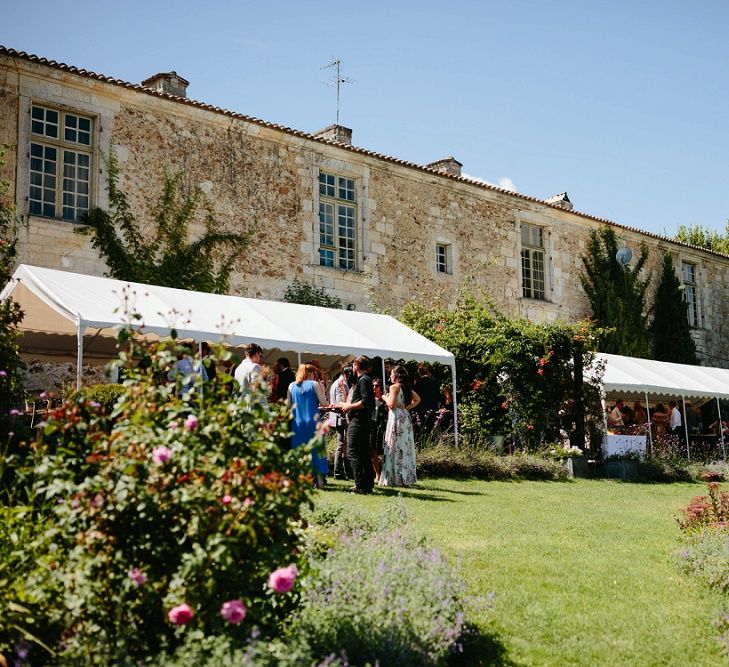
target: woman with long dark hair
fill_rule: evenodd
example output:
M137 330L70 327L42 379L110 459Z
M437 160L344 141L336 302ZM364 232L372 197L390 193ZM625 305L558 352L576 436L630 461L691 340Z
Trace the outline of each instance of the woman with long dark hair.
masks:
M414 433L409 411L418 405L420 398L412 389L409 377L405 368L399 365L392 369L390 390L383 398L389 410L384 443L384 462L379 481L380 486L408 486L417 482Z

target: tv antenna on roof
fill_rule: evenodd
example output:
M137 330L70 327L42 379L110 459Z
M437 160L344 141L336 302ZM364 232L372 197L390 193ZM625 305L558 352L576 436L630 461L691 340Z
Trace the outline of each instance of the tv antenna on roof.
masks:
M336 125L339 125L340 107L340 88L341 84L354 82L348 77L341 77L341 61L338 57L333 57L333 61L319 69L323 69L336 68L336 75L334 78L330 79L327 85L336 85Z

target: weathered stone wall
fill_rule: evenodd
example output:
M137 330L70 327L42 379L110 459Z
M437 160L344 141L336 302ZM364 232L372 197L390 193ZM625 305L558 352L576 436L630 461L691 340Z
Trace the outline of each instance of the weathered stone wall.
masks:
M4 173L12 180L19 212L27 211L27 152L30 102L36 100L95 115L97 122L94 192L97 204L106 206L104 157L113 141L120 161L121 185L140 221L150 222L161 194L165 170L183 173L186 187L199 186L206 194L216 215L230 231L251 231L255 240L241 257L232 279L232 292L248 296L280 299L287 285L296 277L319 285L362 311L375 306L396 312L409 301L453 303L462 287L486 292L504 312L540 321L561 318L572 320L586 317L590 311L578 278L590 230L602 224L595 219L527 198L462 181L255 122L29 62L0 56L0 138L11 146ZM702 327L693 332L707 363L729 366L729 259L617 226L618 237L637 253L642 241L651 249L650 270L657 280L664 249L673 252L678 269L681 259L697 264ZM347 272L318 265L318 176L320 169L355 179L359 205L358 270ZM21 261L99 275L106 268L86 238L74 233L74 224L25 216L21 239ZM545 302L521 297L520 225L526 223L545 227L547 293ZM436 272L435 249L437 242L451 245L453 275Z
M57 363L50 360L26 359L26 368L24 372L24 387L29 394L35 395L45 391L51 391L57 395L64 390L71 390L76 388L76 364L73 362ZM110 381L104 365L98 365L84 364L82 372L82 386L88 386L98 384L105 384Z

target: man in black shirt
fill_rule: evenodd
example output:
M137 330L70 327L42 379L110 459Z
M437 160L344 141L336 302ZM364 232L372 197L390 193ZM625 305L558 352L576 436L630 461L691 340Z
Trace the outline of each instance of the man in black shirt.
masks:
M287 397L287 392L291 383L295 381L295 376L290 367L290 363L288 359L283 356L276 361L276 381L275 392L273 398L273 402L285 401Z
M439 391L439 387L437 382L433 378L428 367L421 363L418 367L418 378L414 388L421 400L415 410L418 413L421 432L424 434L429 433L433 427L438 407Z
M344 402L340 405L349 418L349 424L347 430L347 455L354 473L355 486L352 493L367 494L372 492L374 485L374 470L370 457L370 434L372 422L372 414L375 404L374 390L369 373L371 366L370 360L365 356L359 356L353 362L352 366L357 378L352 394L351 402Z

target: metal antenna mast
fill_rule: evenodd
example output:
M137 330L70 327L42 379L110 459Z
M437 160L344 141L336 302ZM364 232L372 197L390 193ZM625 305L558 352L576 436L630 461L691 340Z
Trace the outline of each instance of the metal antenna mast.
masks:
M350 78L341 76L341 61L338 57L333 57L333 61L327 65L321 67L321 69L336 68L336 77L328 82L331 84L336 86L336 125L339 125L340 109L340 85L344 83L352 83Z

